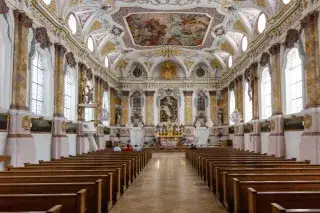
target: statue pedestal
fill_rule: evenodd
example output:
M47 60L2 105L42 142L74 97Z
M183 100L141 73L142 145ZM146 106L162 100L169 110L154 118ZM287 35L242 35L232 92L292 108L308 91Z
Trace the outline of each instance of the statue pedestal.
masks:
M136 127L134 127L129 129L130 133L130 142L132 146L137 145L141 147L143 146L144 139L143 141L144 134L144 130L142 128Z

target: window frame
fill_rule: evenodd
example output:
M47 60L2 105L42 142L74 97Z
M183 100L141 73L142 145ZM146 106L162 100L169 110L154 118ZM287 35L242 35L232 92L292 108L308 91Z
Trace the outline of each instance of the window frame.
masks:
M258 15L257 20L256 27L257 31L259 34L263 33L266 29L268 25L268 19L267 15L263 12L262 12ZM263 29L263 30L260 31L259 28L259 24L261 16L264 16L265 18L265 25Z
M67 21L67 25L69 30L70 30L73 35L74 35L76 34L78 30L78 26L77 19L75 15L76 14L70 13L72 14L69 14ZM70 27L70 18L73 17L75 22L74 31L73 28L71 25Z
M263 119L267 119L271 117L272 115L272 78L270 72L271 72L270 67L271 66L265 66L260 69L259 90L260 92L259 96L260 108L259 106L260 112L260 118ZM267 74L269 75L270 81L270 107L271 111L269 116L266 117L262 115L264 115L264 110L262 109L268 108L263 106L263 100L265 100L265 98L262 98L263 94L263 93L261 92L266 90L262 90L263 72L267 69Z
M295 44L294 47L287 49L286 50L284 54L283 61L283 65L281 75L281 81L282 89L281 87L282 97L282 101L283 113L286 115L290 115L299 113L304 110L306 94L305 87L305 80L304 65L305 61L304 60L304 56L302 55L298 44ZM301 72L302 96L302 108L300 112L292 112L288 113L287 108L287 93L286 74L288 70L288 63L287 59L288 55L293 48L295 48L296 50L297 48L299 58L301 61Z

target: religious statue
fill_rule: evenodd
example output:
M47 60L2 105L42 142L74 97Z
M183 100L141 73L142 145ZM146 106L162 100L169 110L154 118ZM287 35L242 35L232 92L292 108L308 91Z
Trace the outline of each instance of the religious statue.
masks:
M168 80L172 79L173 78L177 77L177 68L175 64L169 61L167 62L165 62L162 66L160 76L165 79Z
M115 121L116 125L120 126L121 124L122 109L122 106L120 105L116 105L116 112Z

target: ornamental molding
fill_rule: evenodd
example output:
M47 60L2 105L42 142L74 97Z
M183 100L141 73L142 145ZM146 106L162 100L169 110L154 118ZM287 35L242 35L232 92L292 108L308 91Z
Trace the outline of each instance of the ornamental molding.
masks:
M123 90L142 90L146 91L151 90L157 90L165 88L176 89L190 89L194 90L203 89L211 90L217 88L217 84L215 83L167 83L169 82L163 83L132 83L129 82L121 84L121 88Z
M303 3L300 1L294 1L288 5L274 17L270 21L270 25L265 29L264 33L258 35L254 41L250 44L247 54L243 54L238 57L232 69L223 76L220 81L222 88L227 86L236 76L244 73L251 63L259 61L262 53L267 52L270 47L281 40L283 40L283 35L286 35L288 30L294 26L294 24L298 22L303 19L304 11Z
M42 4L37 1L33 1L29 8L30 12L26 12L30 18L37 21L40 25L46 26L49 36L53 42L59 42L67 48L69 52L73 52L75 59L84 63L93 70L94 75L100 76L103 80L107 81L109 85L116 87L118 80L116 75L109 69L104 66L103 62L98 59L93 57L91 53L87 49L84 43L80 41L74 36L70 35L69 29L67 28L67 24L61 19L54 16L47 11Z

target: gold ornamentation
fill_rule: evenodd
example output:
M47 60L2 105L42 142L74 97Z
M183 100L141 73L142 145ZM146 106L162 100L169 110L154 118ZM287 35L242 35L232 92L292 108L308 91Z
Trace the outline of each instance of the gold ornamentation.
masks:
M114 42L108 41L102 49L101 51L101 55L105 55L111 52L116 50L116 44L112 43Z
M234 55L234 50L230 43L228 41L224 41L221 45L220 48L221 50L229 53L232 55Z
M174 62L168 61L164 63L163 64L161 67L160 76L165 79L170 80L170 79L178 77L177 74L177 68L176 64L172 63Z
M93 32L94 31L102 28L102 23L98 21L95 21L92 25L90 31L91 32Z
M23 116L21 122L21 127L26 130L30 130L32 125L31 121L31 117L27 116Z
M187 70L189 70L194 63L191 61L186 60L185 62L184 60L185 67L186 65Z
M303 123L305 128L310 129L312 126L312 116L310 115L305 115L303 118Z
M271 131L274 131L275 129L275 122L276 121L272 120L270 122L270 127Z
M117 62L116 66L117 68L116 69L122 70L126 68L128 64L127 60L123 59L121 59Z
M246 34L247 34L247 30L243 24L242 24L240 20L237 20L233 25L234 29L238 30L243 33Z
M61 129L62 131L66 131L68 129L68 125L66 121L62 121L61 125Z
M169 58L180 55L183 52L180 50L175 48L169 47L165 47L160 49L155 50L155 54L158 56L166 57Z

